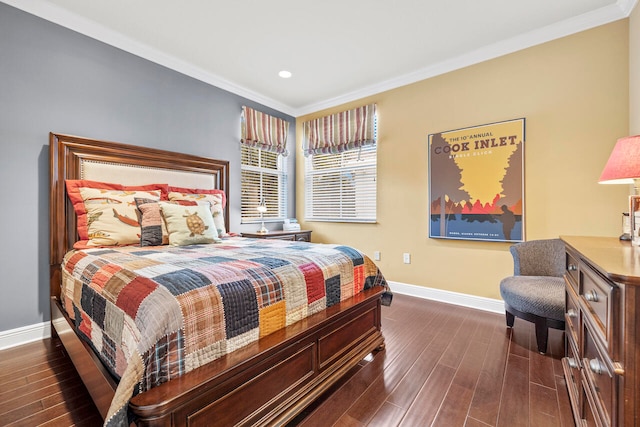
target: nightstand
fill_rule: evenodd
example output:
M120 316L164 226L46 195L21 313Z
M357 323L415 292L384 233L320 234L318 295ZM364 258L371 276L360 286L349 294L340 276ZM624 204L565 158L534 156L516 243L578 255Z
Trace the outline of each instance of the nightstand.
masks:
M271 231L268 233L242 233L241 236L249 238L272 239L311 242L311 230L285 231L280 230L278 231Z

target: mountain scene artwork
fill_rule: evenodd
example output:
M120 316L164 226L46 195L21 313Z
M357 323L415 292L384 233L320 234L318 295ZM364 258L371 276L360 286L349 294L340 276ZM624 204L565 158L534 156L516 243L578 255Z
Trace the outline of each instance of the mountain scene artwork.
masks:
M525 118L437 133L429 135L429 185L430 215L429 238L437 238L510 242L524 241L524 193L523 186L525 126Z

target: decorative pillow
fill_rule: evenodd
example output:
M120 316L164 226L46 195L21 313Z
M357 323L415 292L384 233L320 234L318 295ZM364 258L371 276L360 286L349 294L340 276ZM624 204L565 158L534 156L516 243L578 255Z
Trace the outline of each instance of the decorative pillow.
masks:
M226 206L226 194L223 190L215 189L198 189L188 188L169 186L168 188L168 192L180 193L185 194L217 194L221 196L222 200L222 208L224 209Z
M155 184L140 186L126 186L115 184L84 180L66 180L67 192L76 212L78 233L81 241L76 243L73 247L112 246L138 244L140 239L140 225L135 201L136 197L149 199L158 201L166 198L168 184Z
M161 209L158 201L150 199L136 198L135 201L140 214L141 233L140 234L140 246L158 246L167 244L169 241L166 223L163 218ZM199 204L198 202L188 201L176 201L174 202L166 202L186 206L194 206ZM208 209L210 204L207 202L202 202Z
M141 227L140 240L140 246L159 246L168 243L168 233L165 224L163 220L159 203L157 200L142 198L135 198L135 202L137 207L140 212L140 223Z
M204 243L213 243L218 240L217 232L209 206L203 205L187 206L164 202L159 203L166 224L169 235L169 244L176 246L180 246Z
M169 201L206 201L210 203L211 207L211 211L217 231L218 235L222 237L227 235L224 216L224 208L226 201L225 193L221 190L204 190L183 188L173 187L169 187Z

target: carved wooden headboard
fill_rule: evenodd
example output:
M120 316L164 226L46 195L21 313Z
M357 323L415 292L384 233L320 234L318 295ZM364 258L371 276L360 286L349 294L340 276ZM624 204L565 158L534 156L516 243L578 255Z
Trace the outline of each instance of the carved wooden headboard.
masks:
M137 185L153 183L167 183L173 186L206 189L219 189L224 191L228 202L229 162L225 161L150 148L51 133L50 140L50 260L51 296L58 296L60 291L60 265L65 253L71 249L77 240L76 217L73 207L67 196L65 183L65 179L84 179L122 184ZM227 231L229 228L229 202L224 211Z

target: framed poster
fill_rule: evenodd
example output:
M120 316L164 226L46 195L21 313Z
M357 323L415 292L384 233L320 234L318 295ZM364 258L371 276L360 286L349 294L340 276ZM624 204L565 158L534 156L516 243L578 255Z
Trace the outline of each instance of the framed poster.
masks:
M525 118L511 120L432 134L428 135L429 151L429 238L435 238L508 242L524 242L524 160Z

